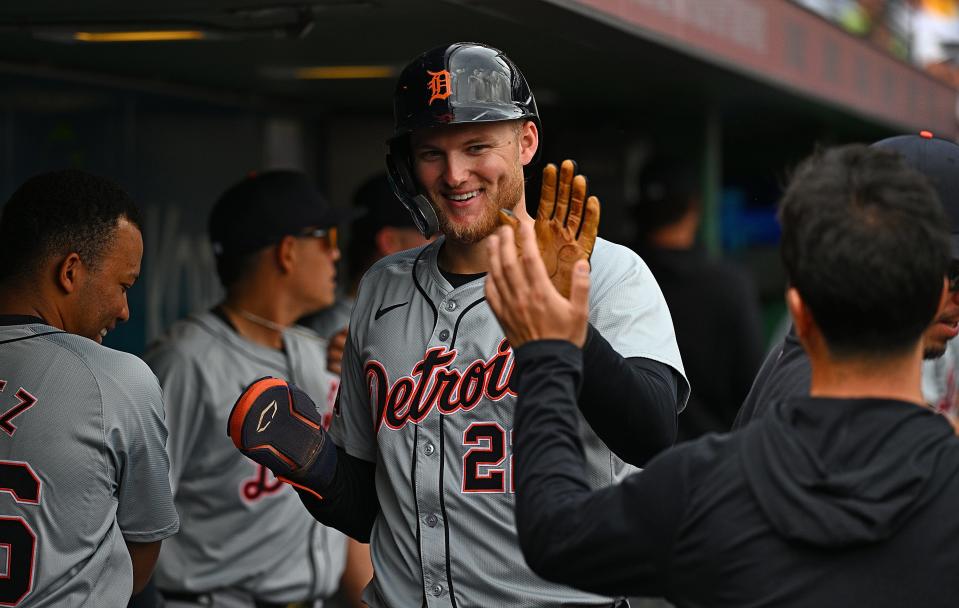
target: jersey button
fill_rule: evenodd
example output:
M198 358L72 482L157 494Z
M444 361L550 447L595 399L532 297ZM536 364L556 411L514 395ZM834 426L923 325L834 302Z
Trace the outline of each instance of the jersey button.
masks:
M446 304L446 309L451 312L455 310L457 307L457 302L454 300L449 300Z
M431 513L427 515L426 520L426 524L431 528L436 526L438 522L438 519L436 515Z
M424 448L424 452L427 456L431 456L435 451L435 446L431 443L427 443Z
M442 341L446 341L449 337L450 333L448 330L445 329L441 331L439 335L439 339Z
M439 584L435 584L430 588L430 592L433 596L437 597L441 595L443 591L443 587Z

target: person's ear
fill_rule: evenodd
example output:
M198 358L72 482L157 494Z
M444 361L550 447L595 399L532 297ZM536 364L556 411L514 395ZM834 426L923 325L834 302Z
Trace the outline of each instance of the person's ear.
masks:
M73 293L79 288L86 277L87 269L77 252L70 252L60 263L57 268L57 282L59 287L66 293Z
M792 319L798 336L802 337L808 333L810 319L808 308L797 290L793 287L788 287L786 291L785 298L787 308Z
M285 236L274 248L273 258L276 264L282 274L290 274L295 265L297 257L297 239L292 236Z
M388 256L401 250L394 229L388 226L380 229L375 235L374 239L377 250L380 257Z
M520 158L521 162L524 166L531 162L535 155L539 145L539 138L536 123L531 120L525 120L520 128L518 137L520 148Z

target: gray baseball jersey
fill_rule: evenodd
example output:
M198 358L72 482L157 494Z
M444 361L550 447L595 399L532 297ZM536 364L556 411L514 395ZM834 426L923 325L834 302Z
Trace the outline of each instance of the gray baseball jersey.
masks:
M348 326L351 312L354 302L353 298L345 296L337 298L333 305L308 317L301 322L313 330L322 337L328 338L339 332Z
M515 395L508 387L513 357L502 331L484 298L485 277L454 289L440 273L436 257L443 240L381 260L364 276L352 317L344 360L340 399L330 434L350 455L376 463L376 485L381 511L373 527L371 546L375 575L365 597L373 607L421 606L462 608L498 605L516 607L609 605L611 600L544 581L531 572L521 554L515 530L512 466L512 435ZM684 375L668 309L656 282L645 264L631 250L599 239L591 259L590 321L623 357L644 357L664 363ZM591 486L603 488L635 470L617 458L581 419ZM688 384L683 381L682 404L688 395Z
M207 312L177 322L163 338L150 348L145 358L158 376L164 392L170 436L171 479L183 531L164 545L154 577L159 589L201 593L229 587L243 590L262 600L282 603L329 596L336 590L345 565L345 536L316 522L303 507L294 490L237 451L226 432L230 410L245 386L267 374L291 380L314 396L323 413L330 415L339 379L326 371L325 352L327 342L305 327L285 332L282 352L245 340L217 315Z
M133 576L131 559L125 542L153 542L169 537L179 529L168 480L169 465L164 446L166 437L160 391L155 377L139 358L101 346L94 341L38 323L0 325L0 606L95 606L125 606L132 592Z
M959 388L957 384L959 368L959 343L951 339L946 345L946 349L943 355L935 359L923 360L921 388L924 400L938 412L954 417L959 416Z

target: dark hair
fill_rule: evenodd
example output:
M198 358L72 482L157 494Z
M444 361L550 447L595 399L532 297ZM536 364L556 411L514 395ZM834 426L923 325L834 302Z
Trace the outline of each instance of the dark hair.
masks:
M782 228L781 253L789 281L807 304L833 355L842 357L903 352L915 343L936 313L950 254L948 224L934 191L924 176L905 165L895 152L858 145L847 145L818 152L803 162L793 176L781 202L779 217Z
M118 221L123 217L140 229L142 222L140 211L130 196L111 180L73 169L44 173L30 178L15 191L4 207L0 223L0 280L26 276L39 270L42 264L50 258L76 252L85 263L91 266L98 264L105 249L113 242Z
M644 239L657 230L674 223L684 216L697 199L700 189L699 178L696 172L688 162L676 157L663 155L655 157L645 164L640 172L639 187L639 201L635 208L634 216L640 236Z
M258 257L263 248L251 253L231 254L220 255L215 257L216 271L221 284L226 289L228 289L241 279L251 273Z

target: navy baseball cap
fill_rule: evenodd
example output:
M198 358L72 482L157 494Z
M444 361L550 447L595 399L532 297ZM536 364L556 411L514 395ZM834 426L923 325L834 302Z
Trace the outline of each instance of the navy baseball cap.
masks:
M350 209L333 207L313 186L305 173L289 170L272 170L260 173L253 173L224 192L213 206L208 223L208 230L214 253L217 257L248 254L277 243L286 236L301 234L305 229L332 227L350 219L355 213Z
M897 151L908 165L920 172L928 179L938 195L943 208L950 222L952 253L953 258L959 259L959 145L951 141L935 137L930 131L922 131L917 135L902 135L884 139L873 144L872 146Z

